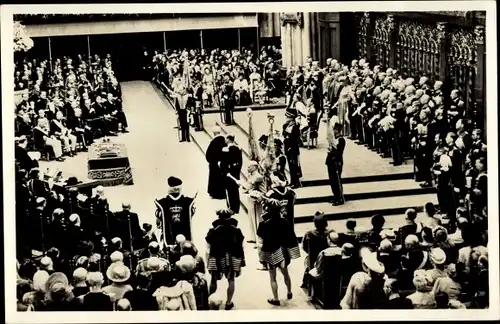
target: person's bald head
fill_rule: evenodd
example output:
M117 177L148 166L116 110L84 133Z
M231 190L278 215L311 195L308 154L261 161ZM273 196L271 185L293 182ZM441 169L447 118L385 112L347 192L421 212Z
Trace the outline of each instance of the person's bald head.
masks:
M130 210L131 208L131 206L129 202L123 202L122 205L122 209L125 210Z
M338 245L339 241L339 237L338 233L337 233L333 231L328 234L328 240L330 245Z

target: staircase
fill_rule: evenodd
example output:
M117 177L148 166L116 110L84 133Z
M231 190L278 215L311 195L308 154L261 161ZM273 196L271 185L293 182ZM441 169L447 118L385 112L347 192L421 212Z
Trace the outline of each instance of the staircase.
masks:
M320 135L318 147L313 149L301 148L301 162L303 174L302 183L303 187L296 189L297 199L295 209L295 227L297 236L301 237L313 227L313 219L315 212L319 210L323 212L329 221L330 227L338 231L345 231L345 220L351 218L357 219L358 227L370 228L370 217L376 214L383 214L386 219L386 227L396 227L404 224L404 213L409 208L414 208L420 213L427 202L437 203L437 196L434 188L421 188L413 179L413 161L409 161L400 166L392 166L389 159L384 159L367 148L347 139L346 150L344 154L344 163L343 180L346 203L340 206L333 206L328 202L331 198L331 191L324 162L326 155L325 124L320 127ZM229 126L223 125L220 121L219 116L214 114L204 115L204 125L217 125L221 127L223 134L234 133L236 141L243 152L243 159L242 178L246 180L246 170L249 162L248 141L248 120L245 112L235 112L235 125ZM267 111L254 111L253 116L255 135L257 139L261 134L268 133ZM204 154L213 136L209 126L206 131L198 132L192 132L192 139ZM280 130L284 120L284 110L273 110L275 115L275 128ZM242 196L242 207L246 211L247 200Z

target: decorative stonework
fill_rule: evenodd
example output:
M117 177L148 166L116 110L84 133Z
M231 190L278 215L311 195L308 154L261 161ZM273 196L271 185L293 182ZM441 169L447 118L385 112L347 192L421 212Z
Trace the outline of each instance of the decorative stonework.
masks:
M475 38L475 43L478 44L484 44L485 42L485 38L484 40L485 34L485 27L483 26L476 26L474 30Z
M298 12L294 13L281 13L280 15L280 19L283 27L287 24L290 24L297 25L300 27L302 27L304 23L304 19L303 14L302 12Z
M444 22L438 22L436 28L436 34L437 42L440 43L445 39L446 35L446 23Z

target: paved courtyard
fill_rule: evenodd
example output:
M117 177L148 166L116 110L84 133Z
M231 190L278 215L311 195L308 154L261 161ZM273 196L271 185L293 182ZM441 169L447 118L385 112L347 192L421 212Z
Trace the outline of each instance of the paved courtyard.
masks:
M185 193L189 195L199 192L196 203L197 211L193 219L193 239L200 251L201 255L205 255L205 235L216 217L215 210L219 207L225 206L225 202L211 200L206 193L208 171L204 156L194 143L178 143L176 130L172 128L176 125L175 114L159 91L148 82L135 81L122 83L124 106L129 123L130 133L121 135L111 140L126 144L134 179L134 185L126 186L106 187L106 195L113 211L119 210L122 202L127 201L131 203L132 211L139 213L140 221L155 224L153 199L167 194L167 178L173 174L183 180ZM247 265L236 283L236 291L234 299L235 309L270 309L274 307L265 301L271 296L268 273L258 270L258 260L256 252L251 244L245 244L245 250ZM286 301L283 279L279 279L281 287L280 295L283 300L281 308L306 309L315 308L308 301L307 295L299 287L301 282L303 267L303 257L291 263L290 270L294 287L294 300ZM86 164L87 154L82 153L63 162L41 163L41 168L56 167L69 176L75 176L82 181L87 179L87 168ZM246 216L243 211L236 217L245 236L248 236L249 226ZM221 282L218 293L224 301L227 283Z

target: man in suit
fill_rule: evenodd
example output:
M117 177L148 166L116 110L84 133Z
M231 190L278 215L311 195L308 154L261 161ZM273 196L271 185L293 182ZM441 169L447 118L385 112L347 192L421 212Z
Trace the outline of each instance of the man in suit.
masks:
M221 101L222 107L221 107L224 111L223 117L223 121L225 125L233 125L234 99L234 90L233 85L228 74L224 75L224 82L221 89Z
M31 170L33 168L38 167L38 162L35 160L31 159L26 149L27 145L27 141L26 136L22 136L15 139L16 144L15 149L15 157L16 161L19 165L20 169L27 171Z
M239 180L243 161L241 149L236 145L234 135L228 134L226 137L226 142L227 146L223 149L223 156L221 164L221 168L222 174L227 176L224 182L226 185L228 207L236 214L239 214L240 206L239 185L233 179Z
M114 97L112 93L107 93L107 100L102 104L104 105L106 114L110 115L115 121L116 119L115 127L113 131L119 131L119 124L121 124L121 131L124 133L128 133L127 129L128 125L127 120L120 103L118 99Z
M122 239L123 243L123 248L126 250L131 250L131 243L136 246L135 242L142 237L142 230L140 226L139 219L137 214L130 211L131 209L131 204L123 202L122 205L122 211L115 212L110 223L110 229L112 233L111 237L118 237Z
M68 128L72 130L72 134L74 134L77 138L77 142L82 142L85 150L87 150L87 146L92 144L93 140L93 136L91 127L87 125L85 121L81 117L83 111L79 108L74 109L74 113L73 117L68 119Z
M330 202L335 206L344 204L345 200L344 198L342 186L341 177L343 166L343 154L346 144L345 140L341 135L342 130L343 126L338 123L333 126L334 137L330 144L325 164L327 165L329 180L333 195L333 198Z

